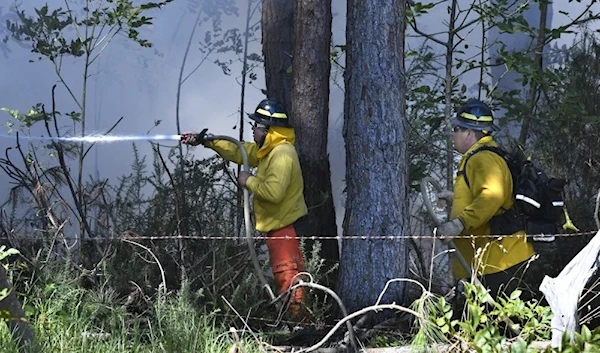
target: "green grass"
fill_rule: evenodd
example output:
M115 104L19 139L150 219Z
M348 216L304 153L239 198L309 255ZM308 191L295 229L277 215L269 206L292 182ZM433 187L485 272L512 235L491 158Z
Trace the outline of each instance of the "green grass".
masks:
M126 312L122 301L109 291L93 292L75 288L65 285L49 285L42 292L44 298L29 299L25 304L38 339L37 351L48 352L96 352L101 353L124 352L227 352L235 342L228 328L220 325L216 322L216 313L202 313L181 296L175 296L169 299L155 301L151 308L142 315L134 315ZM3 352L18 352L6 325L0 325L0 343ZM238 333L247 352L258 352L258 345L251 335Z

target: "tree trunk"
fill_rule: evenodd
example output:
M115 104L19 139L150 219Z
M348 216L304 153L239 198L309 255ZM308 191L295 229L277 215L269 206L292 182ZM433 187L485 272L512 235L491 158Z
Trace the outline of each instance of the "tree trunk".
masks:
M33 344L35 343L35 334L31 326L28 321L20 303L14 292L10 283L4 266L0 263L0 290L7 289L9 290L9 294L4 299L0 301L0 312L7 323L7 325L14 341L21 347L28 346L33 348Z
M262 33L262 43L263 53L265 60L265 78L267 90L267 96L278 100L283 103L287 110L291 111L291 94L292 78L291 74L292 62L292 55L294 44L294 0L263 0L262 5L262 15L261 19Z
M293 60L292 103L291 116L298 138L296 143L302 168L305 188L304 193L309 210L309 214L298 223L298 231L299 235L337 236L337 230L330 175L329 157L327 151L329 109L330 55L332 16L330 0L296 0L295 42ZM327 270L339 261L338 239L334 238L330 240L321 240L322 245L321 254ZM335 273L326 280L325 285L331 286L335 285L336 277ZM311 250L313 241L305 241L306 250Z
M295 9L294 0L262 0L262 39L265 68L267 96L282 101L290 114L290 119L296 130L297 136L297 146L303 171L306 201L309 208L309 214L297 223L298 235L316 235L335 236L337 232L331 187L327 146L329 79L330 65L329 61L331 33L331 1L304 1L298 0ZM322 241L323 247L321 253L328 266L338 262L339 256L337 240ZM295 35L304 37L294 48ZM305 242L306 250L311 249L312 242ZM331 284L335 279L335 274L326 280ZM295 15L295 11L302 11L302 16ZM300 19L294 29L295 18ZM292 57L296 57L294 65Z
M543 58L544 44L547 26L548 4L545 0L539 3L540 12L540 16L537 41L534 53L534 61L537 65L537 69L539 69L540 73L543 71ZM537 94L538 88L535 80L530 80L529 91L527 100L530 106L529 114L526 114L523 118L519 139L519 145L525 148L530 129L535 112Z
M454 178L454 167L455 163L454 158L454 147L452 137L452 128L453 91L453 81L455 77L453 74L454 51L455 27L457 4L457 0L452 0L449 10L448 33L449 33L447 42L445 44L446 53L445 58L445 82L444 86L445 90L444 95L445 99L444 114L447 124L447 131L450 138L446 139L446 181L445 186L446 190L453 190ZM450 219L451 208L447 207L447 219Z
M407 243L405 239L383 238L409 234L408 197L409 176L407 154L408 141L405 114L404 40L405 0L348 0L347 5L346 49L344 138L346 143L346 210L344 222L344 235L365 235L366 239L343 239L338 292L341 296L348 310L352 312L375 303L387 280L406 277L408 268ZM381 303L392 303L405 304L406 298L405 284L396 282L389 287Z

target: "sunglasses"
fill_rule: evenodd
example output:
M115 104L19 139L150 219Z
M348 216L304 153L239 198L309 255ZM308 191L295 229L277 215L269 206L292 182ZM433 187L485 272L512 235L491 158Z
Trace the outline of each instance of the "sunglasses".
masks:
M452 129L453 132L463 131L468 130L463 128L462 128L458 126L453 126Z
M264 124L253 121L252 121L248 123L250 123L250 124L253 129L260 129L258 128L268 129L268 126Z

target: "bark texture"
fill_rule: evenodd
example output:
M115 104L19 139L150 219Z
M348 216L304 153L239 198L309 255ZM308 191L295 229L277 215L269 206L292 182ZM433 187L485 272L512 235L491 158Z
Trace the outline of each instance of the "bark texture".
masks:
M337 230L330 175L329 157L327 151L329 110L330 56L332 16L330 0L297 0L295 10L295 43L293 55L292 100L291 116L298 137L296 143L303 172L305 187L304 194L310 213L297 223L299 235L336 236ZM321 257L326 260L327 270L339 260L338 242L335 237L330 240L321 240L322 246ZM336 277L334 273L324 285L333 285ZM310 251L312 242L306 240L306 249Z
M366 239L343 239L338 292L350 312L374 304L389 279L408 277L407 240L393 237L408 234L408 196L409 176L407 154L407 130L405 116L404 39L405 0L347 0L346 50L344 132L346 147L346 211L344 221L344 235L365 235ZM405 284L398 282L391 285L381 303L405 304Z
M327 143L329 104L329 95L331 24L331 1L275 0L263 0L262 19L263 52L265 59L265 67L267 95L283 102L290 115L290 119L295 128L297 139L296 143L302 168L305 187L305 197L310 213L296 224L299 236L314 235L336 236L337 231L331 187ZM337 239L322 241L321 255L326 261L327 266L337 263L339 256ZM326 285L333 285L336 277L335 273L327 279ZM305 241L305 251L312 249L312 241Z
M282 102L289 112L291 108L291 94L292 78L291 74L294 43L294 0L263 0L262 5L262 15L261 19L262 35L262 45L265 64L265 78L267 90L267 97L274 98Z

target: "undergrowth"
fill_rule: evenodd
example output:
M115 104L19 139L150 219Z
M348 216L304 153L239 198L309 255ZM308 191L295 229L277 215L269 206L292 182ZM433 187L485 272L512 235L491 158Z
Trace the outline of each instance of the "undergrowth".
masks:
M131 312L133 297L121 298L111 288L103 288L92 290L82 288L63 274L55 273L54 280L39 286L39 290L22 299L24 306L37 337L37 346L30 349L32 351L47 352L163 352L227 352L233 345L242 344L247 352L258 352L257 338L240 329L235 335L223 324L218 320L219 311L206 312L196 307L193 293L170 294L153 298L149 307L143 312ZM19 352L6 326L0 324L0 344L3 348L3 352Z
M458 309L450 304L444 297L426 293L413 304L413 308L423 314L426 320L416 320L416 331L411 342L414 352L437 352L442 343L445 348L444 352L519 353L553 353L600 352L600 328L591 330L585 326L575 333L572 340L567 333L563 334L561 348L550 347L552 313L550 307L542 305L536 300L521 300L521 290L516 290L508 296L500 297L494 302L485 288L480 284L465 283L465 305L461 313L456 313ZM535 341L549 342L544 348L534 344Z

